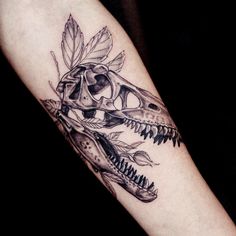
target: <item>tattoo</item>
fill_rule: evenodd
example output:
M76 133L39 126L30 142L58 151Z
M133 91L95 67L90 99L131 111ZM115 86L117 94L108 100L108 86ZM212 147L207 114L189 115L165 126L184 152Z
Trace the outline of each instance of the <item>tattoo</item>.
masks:
M107 188L115 195L115 191L111 183L113 182L119 185L138 199L144 202L150 202L157 198L157 190L153 182L143 175L138 174L135 166L150 167L157 165L151 159L148 153L142 150L138 150L138 147L142 145L145 141L139 141L129 144L119 139L123 131L115 132L113 128L124 125L132 129L146 140L148 138L158 145L171 141L173 146L180 145L181 141L181 137L161 100L147 91L132 84L118 74L121 70L125 60L125 55L124 50L120 53L112 60L108 62L104 62L107 58L113 46L112 35L106 26L90 39L85 47L83 34L78 25L71 15L65 25L65 27L62 37L61 48L64 62L68 70L61 78L58 63L53 52L51 54L56 65L59 82L54 90L51 80L49 83L59 100L47 99L42 101L43 105L61 127L63 127L64 132L76 151L88 165L92 166L93 170L100 175ZM104 117L96 116L103 111ZM137 100L136 106L134 106L135 100Z

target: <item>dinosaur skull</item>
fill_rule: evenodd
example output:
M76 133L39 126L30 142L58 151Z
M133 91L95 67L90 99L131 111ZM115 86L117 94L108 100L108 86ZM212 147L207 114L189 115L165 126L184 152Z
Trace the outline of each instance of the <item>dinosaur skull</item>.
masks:
M113 194L115 194L115 191L111 185L107 181L114 182L118 184L138 199L144 202L150 202L157 198L157 189L155 189L154 182L149 182L148 178L143 175L137 174L137 171L128 160L125 160L120 156L115 148L107 138L101 133L94 131L92 131L80 125L80 123L66 116L60 112L58 112L58 119L68 133L68 137L71 142L76 150L85 160L91 164L95 171L99 171L102 177L107 179L104 183Z
M98 110L105 112L104 121L105 127L110 128L122 124L129 126L146 139L147 135L159 144L168 140L172 140L175 146L176 142L180 144L181 138L166 108L160 99L149 92L134 85L113 71L109 70L107 66L103 64L88 63L77 66L63 76L62 80L58 83L57 91L62 94L62 100L64 105L73 109L78 109L82 111L85 118L93 118ZM111 91L104 95L107 90ZM135 102L136 106L132 106Z

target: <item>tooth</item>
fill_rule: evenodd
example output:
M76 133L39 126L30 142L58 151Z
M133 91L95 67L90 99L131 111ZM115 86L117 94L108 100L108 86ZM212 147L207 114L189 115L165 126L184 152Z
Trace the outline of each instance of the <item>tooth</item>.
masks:
M145 181L145 185L144 185L147 189L149 185L149 181L146 177Z
M138 170L134 170L131 177L132 178L136 175L137 171Z
M169 140L171 140L171 138L173 134L172 132L172 128L169 128L168 131Z
M153 191L155 189L154 186L150 188L149 191Z
M167 136L168 134L168 139L171 140L172 138L172 129L170 130L169 128L168 132Z
M153 133L153 137L155 137L157 135L158 131L157 127L156 126L152 126L151 129L151 130Z
M131 180L132 173L134 172L130 171L129 171L127 175Z
M133 171L133 167L130 171L129 169L128 175L130 175Z
M130 171L132 167L132 166L131 164L128 168L128 171Z
M128 172L127 168L124 173L126 175L128 175L129 170Z
M135 176L137 177L135 181L135 183L137 183L138 185L139 179L140 176L138 175L139 176Z
M132 176L133 171L130 171L130 172L128 175L130 179Z
M121 162L120 161L118 169L119 168L120 170L123 166L123 163Z
M144 133L144 139L145 141L148 135L148 133L145 133L145 130Z
M148 133L150 138L154 137L153 136L153 133L151 129L149 132L150 133Z
M125 166L125 171L127 169L128 163L126 162L124 166Z
M133 179L134 183L138 177L139 176L134 176Z
M172 138L175 138L177 134L176 130L173 130Z
M131 125L131 129L133 129L136 123L134 120Z
M179 148L180 146L180 138L179 137L177 141Z
M161 134L163 133L163 126L160 125L158 129L158 133Z
M165 136L161 135L158 141L158 145L160 145L164 138L164 137Z
M127 123L127 127L129 127L132 122L132 120L129 120Z
M117 162L114 164L118 167L120 163L118 159Z
M148 125L146 127L146 133L148 133L150 131L151 127L152 126Z
M164 139L163 143L164 142L165 144L168 139L168 136L165 136Z
M159 140L160 136L161 135L157 135L154 139L154 143L155 143Z
M128 119L124 118L125 120L125 124L126 124L130 121Z
M123 165L121 169L119 170L124 173L125 169L125 165Z
M153 190L154 188L154 182L152 182L148 188L148 190Z
M173 143L174 148L176 144L176 138L174 138L172 139Z
M143 136L145 134L145 130L143 130L140 134L140 136Z
M163 129L163 134L166 135L168 131L168 128L164 126Z
M141 185L143 188L146 184L146 177L144 177L142 181Z
M139 179L138 184L142 184L141 183L143 179L143 175L141 175Z
M139 133L140 133L145 129L146 125L145 124L141 124L139 129L138 132Z
M154 186L149 189L151 191L153 191L154 190Z
M137 122L135 126L135 133L137 133L140 127L140 123Z

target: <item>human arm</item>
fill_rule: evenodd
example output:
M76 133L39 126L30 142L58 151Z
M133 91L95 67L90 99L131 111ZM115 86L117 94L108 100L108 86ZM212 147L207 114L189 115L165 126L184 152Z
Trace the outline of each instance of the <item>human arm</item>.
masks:
M49 10L43 3L38 3L30 4L21 10L14 9L14 7L21 7L20 4L10 8L15 16L9 17L13 23L9 35L3 32L2 43L5 51L19 74L27 85L38 99L57 99L48 84L48 78L53 81L54 85L57 86L55 67L48 51L53 50L57 56L61 69L65 63L62 60L59 43L61 40L61 32L70 12L78 23L84 34L86 44L92 36L104 26L107 25L113 36L113 48L109 56L110 59L114 58L120 51L125 50L126 54L126 59L122 70L119 74L133 84L128 86L135 89L134 85L149 91L154 95L158 96L145 70L132 45L119 27L98 3L90 1L80 2L76 6L72 0L71 4L57 6L56 2ZM177 234L183 235L182 226L187 235L197 230L203 230L198 233L203 234L209 226L211 222L215 222L220 219L211 232L216 234L219 229L225 230L230 229L227 217L199 175L190 159L182 142L180 147L173 146L173 139L166 142L162 142L157 146L160 137L154 145L153 140L147 138L144 144L140 145L138 149L145 150L153 161L160 164L150 168L147 166L137 168L140 173L143 171L155 184L159 191L158 198L146 204L127 193L123 188L119 188L119 184L112 184L116 191L118 198L145 229L150 234L173 231ZM130 138L121 134L119 138L129 144L135 142L143 141L143 137L133 134L131 130L122 124L116 127L114 131L118 132L122 131L129 134ZM62 75L69 70L64 67ZM20 27L16 27L16 22L15 17L18 17L17 23ZM18 42L15 40L24 34ZM112 129L103 132L112 133ZM21 12L26 15L19 17ZM11 43L17 46L18 47L11 47ZM163 108L159 100L158 105ZM160 226L167 225L165 229ZM27 20L32 18L32 23ZM177 212L173 217L172 212ZM3 22L7 22L7 16ZM151 214L151 218L146 216ZM195 219L200 218L200 222ZM21 65L24 60L24 66ZM188 230L186 225L190 226Z

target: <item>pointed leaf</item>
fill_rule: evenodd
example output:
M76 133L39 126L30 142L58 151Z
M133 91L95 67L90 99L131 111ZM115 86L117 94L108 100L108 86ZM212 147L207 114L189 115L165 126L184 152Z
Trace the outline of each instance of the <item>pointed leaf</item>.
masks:
M84 39L83 34L80 29L79 26L72 16L70 15L65 27L64 31L62 35L62 39L61 46L63 57L65 64L68 68L69 69L71 69L78 64L81 60L83 50L84 46Z
M138 151L134 153L133 156L134 161L137 165L144 166L148 166L146 165L152 166L156 164L151 160L151 159L147 152L143 151Z
M127 152L131 150L132 148L131 146L122 141L116 140L110 140L111 142L115 147L118 152Z
M98 32L95 36L93 36L86 46L85 45L83 56L81 61L83 61L83 63L88 62L96 62L98 63L104 61L107 57L109 53L112 48L112 36L110 32L107 27L104 27L103 29Z
M89 119L84 119L81 121L82 125L83 125L90 128L97 129L103 128L104 124L105 124L103 120L96 118L87 118Z
M131 146L133 150L134 149L138 147L140 145L144 143L143 141L140 141L130 144L130 148Z
M123 134L123 131L119 132L113 132L111 133L106 137L110 140L117 140L119 137L122 132Z
M124 158L129 160L130 161L135 162L133 158L133 154L126 152L122 153L119 155Z
M125 52L123 51L117 55L114 59L107 63L108 68L113 71L118 72L116 73L120 72L123 66L125 58Z

